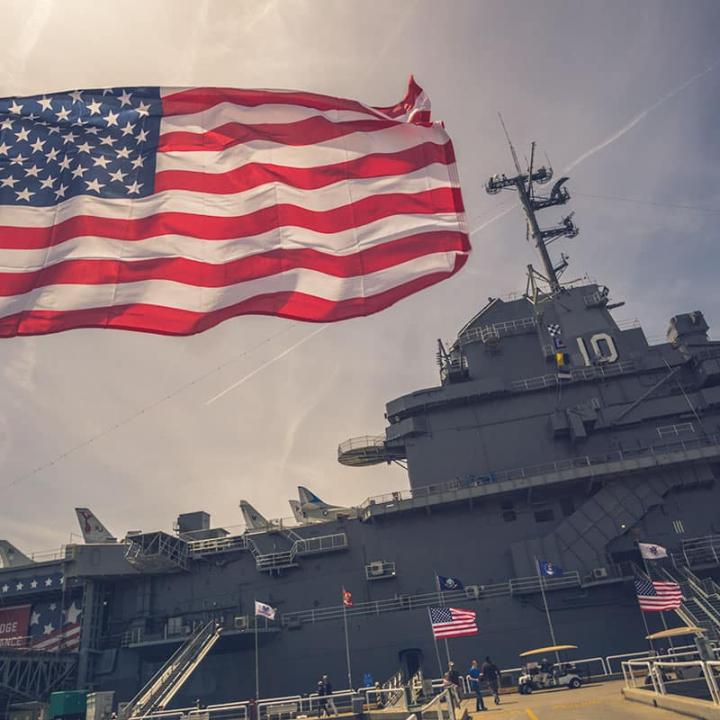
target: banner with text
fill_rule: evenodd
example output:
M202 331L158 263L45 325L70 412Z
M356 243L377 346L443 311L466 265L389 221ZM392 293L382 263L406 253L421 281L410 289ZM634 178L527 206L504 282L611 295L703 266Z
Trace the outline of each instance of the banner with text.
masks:
M19 606L0 608L0 647L25 647L27 644L31 605L23 605Z

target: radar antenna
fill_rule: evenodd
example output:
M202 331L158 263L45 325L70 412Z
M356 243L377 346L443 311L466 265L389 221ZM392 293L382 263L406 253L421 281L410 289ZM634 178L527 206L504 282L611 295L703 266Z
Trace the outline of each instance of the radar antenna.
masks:
M490 194L495 194L505 189L513 189L517 191L526 217L528 236L532 238L541 258L544 270L544 275L529 267L533 287L537 278L548 283L552 296L563 289L559 278L568 265L567 257L563 254L559 263L555 266L549 254L548 245L559 237L573 238L577 236L579 231L573 220L574 212L562 218L558 226L541 229L536 215L537 211L551 207L563 205L569 201L570 195L564 185L569 178L563 177L555 182L549 194L538 194L535 185L544 185L552 179L553 171L550 164L534 169L535 149L535 142L531 143L530 163L527 171L523 172L502 116L499 114L501 124L509 145L510 150L517 174L511 178L503 174L493 176L486 182L486 191Z

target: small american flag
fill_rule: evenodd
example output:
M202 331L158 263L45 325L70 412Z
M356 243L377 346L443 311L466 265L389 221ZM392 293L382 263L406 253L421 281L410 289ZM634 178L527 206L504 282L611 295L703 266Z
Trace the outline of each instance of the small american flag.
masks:
M454 608L429 608L429 613L433 634L436 639L474 635L478 633L478 629L476 619L476 612L467 610Z
M682 603L682 593L680 587L677 583L668 581L650 581L640 578L635 578L635 586L637 595L641 610L646 612L672 610L679 608Z
M296 91L139 87L83 90L0 99L0 337L49 333L81 327L107 327L177 335L197 333L239 314L261 314L324 322L368 315L456 273L464 265L470 249L453 149L442 124L430 122L430 101L413 80L404 99L392 107L372 107L357 101Z

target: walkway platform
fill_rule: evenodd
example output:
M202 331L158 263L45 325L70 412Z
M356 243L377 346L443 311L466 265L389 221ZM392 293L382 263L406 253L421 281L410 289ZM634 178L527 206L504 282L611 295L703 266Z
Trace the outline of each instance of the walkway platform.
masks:
M505 694L501 696L501 705L495 706L491 697L485 697L487 712L475 712L475 701L463 701L462 708L468 710L471 720L657 720L672 720L687 719L688 715L670 710L661 709L636 702L630 702L623 697L624 681L611 681L603 683L591 683L576 690L558 689L534 693L528 696L522 696L518 694Z

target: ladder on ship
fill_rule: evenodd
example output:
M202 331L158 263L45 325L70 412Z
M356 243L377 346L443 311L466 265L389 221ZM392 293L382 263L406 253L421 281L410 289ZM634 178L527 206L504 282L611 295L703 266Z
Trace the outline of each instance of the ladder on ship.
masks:
M190 637L171 657L123 710L122 715L124 719L145 717L156 711L164 710L186 681L210 651L221 635L222 628L215 620L211 620Z

